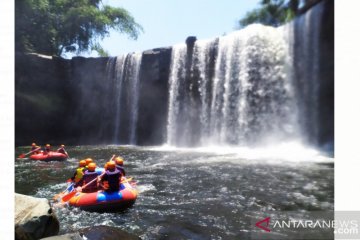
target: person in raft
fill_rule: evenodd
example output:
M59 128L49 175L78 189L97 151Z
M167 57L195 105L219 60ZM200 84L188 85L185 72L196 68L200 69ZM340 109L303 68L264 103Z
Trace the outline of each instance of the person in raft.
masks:
M117 169L115 165L116 165L114 161L108 161L106 165L107 170L106 170L104 175L99 179L100 183L100 185L107 193L115 192L119 191L120 187L120 182L121 174L119 170ZM107 182L107 187L105 182Z
M51 148L50 144L46 144L45 146L44 153L49 153L51 150Z
M57 149L57 152L60 153L64 154L68 156L68 155L64 147L66 146L62 144L61 146L60 144L60 148Z
M32 154L37 154L40 152L37 150L40 150L40 146L37 146L36 143L32 143L31 146L31 150Z
M125 176L125 171L123 165L123 158L121 158L120 156L115 158L116 167L120 172L122 176Z
M82 181L81 181L83 177L84 173L84 170L86 166L86 162L85 160L81 160L80 162L79 160L79 166L76 170L73 176L74 177L71 177L72 182L74 182L74 187L77 187L82 185Z
M96 164L92 162L87 166L87 169L84 174L81 180L79 181L82 181L82 186L83 186L95 179L97 179L98 174L97 173L95 170L96 168ZM97 181L93 181L91 184L82 189L80 188L82 187L77 187L78 191L83 191L81 192L88 193L95 192L98 190L97 185Z
M88 170L88 166L90 163L94 163L93 159L91 158L87 158L85 159L86 165L84 168L83 172L86 172L84 171Z

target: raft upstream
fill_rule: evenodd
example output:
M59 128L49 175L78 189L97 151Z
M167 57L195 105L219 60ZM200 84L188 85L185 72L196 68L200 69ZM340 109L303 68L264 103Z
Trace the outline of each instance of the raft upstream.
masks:
M51 151L47 153L43 152L36 154L31 155L30 158L30 159L34 160L47 161L60 161L65 160L67 159L67 155L62 153L57 152L53 152Z
M120 184L120 190L117 192L108 193L104 191L99 191L91 193L79 193L73 197L69 201L69 205L74 207L78 207L83 210L95 212L112 212L121 211L132 206L135 202L137 198L137 190L131 186L128 182Z

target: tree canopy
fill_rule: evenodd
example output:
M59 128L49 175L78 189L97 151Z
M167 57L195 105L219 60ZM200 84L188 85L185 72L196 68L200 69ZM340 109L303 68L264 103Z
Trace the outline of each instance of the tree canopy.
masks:
M35 52L50 55L60 56L66 52L72 52L79 53L90 50L98 51L100 55L105 55L106 52L100 45L98 41L109 35L109 31L113 29L119 32L127 35L132 39L137 39L138 35L143 31L141 26L137 23L129 12L122 8L111 7L103 4L101 0L15 0L15 42L16 51L27 52Z
M238 21L239 27L241 28L253 23L260 23L265 25L278 26L287 22L291 20L295 17L297 10L300 4L300 0L260 0L260 8L251 11L246 14L245 17Z

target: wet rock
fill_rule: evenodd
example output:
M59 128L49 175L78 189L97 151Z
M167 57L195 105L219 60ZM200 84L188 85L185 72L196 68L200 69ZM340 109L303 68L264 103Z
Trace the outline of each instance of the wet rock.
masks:
M68 234L62 235L57 236L49 237L41 239L42 240L84 240L79 233L72 233Z
M79 231L81 236L86 237L87 240L99 240L97 239L106 240L112 240L116 239L127 240L137 240L142 239L139 237L122 230L118 228L106 226L94 226L96 227L91 227L83 229Z
M15 194L15 239L20 240L27 240L38 239L58 234L59 230L59 222L55 214L52 209L48 200L43 198L37 198L20 194Z

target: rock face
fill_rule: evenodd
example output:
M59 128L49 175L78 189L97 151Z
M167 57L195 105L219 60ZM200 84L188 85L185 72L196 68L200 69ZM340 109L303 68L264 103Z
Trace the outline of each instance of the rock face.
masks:
M22 240L27 240L38 239L58 234L59 230L59 222L49 203L48 199L36 198L19 194L15 194L15 239Z
M27 143L34 141L33 137L35 136L40 139L43 139L50 142L57 141L62 139L63 125L60 120L69 114L68 106L71 106L69 95L71 91L68 87L68 68L69 61L59 58L44 57L44 56L32 54L25 55L21 54L16 54L15 59L15 132L16 144Z
M170 68L171 52L171 48L160 48L143 52L142 61L142 70L140 73L140 83L139 96L141 96L139 100L139 115L137 131L138 139L138 144L143 145L157 145L162 144L165 140L164 133L166 129L168 106L168 81Z

